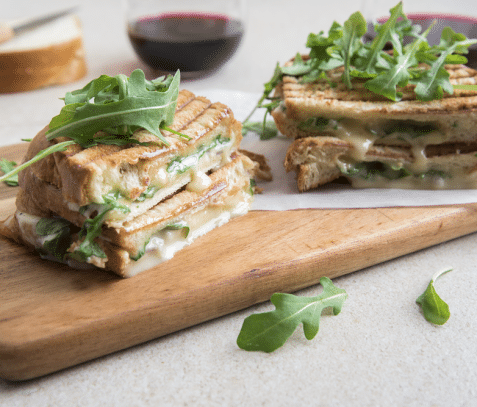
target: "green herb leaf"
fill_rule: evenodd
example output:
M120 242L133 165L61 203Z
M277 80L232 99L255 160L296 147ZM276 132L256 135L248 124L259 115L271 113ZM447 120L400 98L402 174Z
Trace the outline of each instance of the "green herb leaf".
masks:
M121 197L120 193L116 191L103 195L103 203L102 210L92 219L87 219L85 220L79 233L79 236L82 241L69 256L82 262L87 261L90 257L95 256L100 258L104 258L107 256L96 241L94 240L101 235L104 218L107 213L112 210L118 210L124 213L130 212L130 208L118 201ZM87 207L81 207L79 212L83 213Z
M442 275L452 270L451 268L437 273L433 276L429 284L423 294L418 297L416 301L421 307L426 320L434 324L443 325L450 318L450 312L447 303L442 300L437 293L434 287L435 281Z
M272 294L271 301L275 306L276 310L264 313L251 315L245 319L237 341L238 346L244 350L272 352L282 346L293 333L299 324L303 324L305 337L309 340L313 339L318 332L320 319L323 308L332 307L334 315L338 315L347 296L346 291L337 287L327 277L323 277L319 280L323 287L323 293L317 296L308 298L300 297L290 294L278 293Z
M195 166L203 155L207 152L221 145L225 145L231 142L230 138L223 137L220 134L214 138L214 139L211 143L202 145L197 148L196 152L187 156L179 156L173 159L168 165L166 171L169 173L176 173L183 174L191 168Z
M96 142L93 137L98 131L103 130L111 134L126 136L131 136L136 129L143 128L156 135L165 145L169 144L160 132L160 128L170 125L173 121L179 88L180 75L178 71L167 87L161 82L146 81L144 72L140 70L135 70L128 79L125 75L118 75L114 77L103 75L87 84L84 88L67 94L65 98L66 104L58 115L51 120L47 136L48 140L59 137L67 137L74 140L82 146L88 146Z
M423 37L419 36L404 53L405 54L397 56L396 62L392 68L379 74L374 78L365 82L365 87L374 93L382 95L394 101L399 101L402 97L402 93L397 91L397 87L403 87L407 85L411 76L409 69L410 68L417 65L418 63L416 56L424 39ZM430 31L431 27L429 27L426 34Z
M64 151L70 145L76 143L73 141L65 141L51 146L41 151L30 160L16 167L8 173L1 177L0 178L0 182L3 182L19 173L20 171L36 162L53 153L59 151Z
M276 137L278 133L278 131L276 127L275 122L271 120L267 120L265 125L261 122L247 122L242 125L242 135L246 135L250 131L257 133L260 137L261 140L267 140Z
M141 194L136 200L138 202L142 202L153 197L155 194L160 188L156 186L151 186L147 187L146 191L142 193Z
M183 236L185 238L187 238L189 234L190 230L190 226L184 221L180 221L172 224L167 225L164 229L165 230L182 230Z
M350 74L351 60L356 51L362 46L361 37L367 32L367 23L363 16L359 11L350 16L350 18L344 23L343 32L343 36L336 42L341 48L341 52L343 59L344 66L343 81L348 88L352 88Z
M2 176L2 181L4 181L7 185L12 186L18 186L18 177L17 173L14 174L9 176L9 172L10 173L14 171L17 164L15 161L9 161L5 159L0 159L0 170L7 176L3 177Z
M430 69L426 70L415 80L410 82L416 83L415 93L419 100L426 101L443 98L443 93L453 94L453 87L449 80L449 74L445 69L444 64L449 63L449 58L453 52L467 52L467 47L475 41L469 40L463 35L455 33L450 27L446 27L442 30L441 41L438 48L440 52L439 57L433 61L428 59L426 62L430 65Z
M396 42L396 36L399 37L396 30L398 19L401 18L407 21L407 18L403 12L402 5L402 1L395 6L395 7L390 10L390 17L383 25L374 27L377 33L377 35L372 42L368 54L365 59L366 63L364 70L368 73L376 73L376 65L387 42L394 39L393 44L398 44L400 48L400 40ZM401 55L402 51L399 47L399 52Z
M57 260L62 261L71 243L70 222L67 221L61 218L41 218L37 223L35 228L37 235L47 237L42 246L41 253L44 255L48 254L54 256Z
M104 217L111 208L107 207L92 219L86 219L79 233L79 236L82 241L74 250L69 256L79 261L83 262L87 261L90 257L95 256L101 258L106 258L106 255L97 242L93 241L101 234Z

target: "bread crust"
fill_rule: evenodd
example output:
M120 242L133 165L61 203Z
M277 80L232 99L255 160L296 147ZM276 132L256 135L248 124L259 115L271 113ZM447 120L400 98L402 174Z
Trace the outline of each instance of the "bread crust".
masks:
M340 170L340 163L347 161L353 148L352 143L336 138L323 136L296 139L288 147L284 163L287 172L296 171L298 191L303 192L324 185L341 177L352 179ZM477 161L475 156L477 151L477 143L457 145L451 143L444 145L430 145L425 147L424 152L428 161L428 169L450 173L457 171L469 174L469 185L473 183L473 188L477 187L477 182L474 178L477 170ZM416 160L411 149L400 146L384 146L376 145L369 148L363 159L364 162L380 162L399 167L411 167Z
M171 146L165 147L156 136L144 130L137 131L134 136L138 140L149 145L129 145L125 146L99 145L85 149L76 144L69 146L65 151L57 152L34 164L30 167L37 178L61 189L64 199L79 206L83 206L93 202L101 203L103 194L120 189L128 199L137 199L157 177L160 170L165 168L175 157L191 155L201 146L210 142L219 135L232 140L229 153L237 150L242 139L241 130L241 123L236 120L231 110L222 103L211 103L207 98L197 97L187 90L181 90L174 120L171 126L173 130L183 133L191 137L189 141L167 132L163 133ZM24 161L31 159L41 150L64 140L60 138L48 141L44 135L49 128L45 127L31 142ZM21 172L19 178L20 185L24 184Z

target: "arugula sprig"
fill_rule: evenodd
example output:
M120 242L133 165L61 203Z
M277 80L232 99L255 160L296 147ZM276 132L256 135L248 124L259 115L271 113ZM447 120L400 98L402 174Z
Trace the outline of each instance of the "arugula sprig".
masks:
M102 142L94 138L95 134L101 130L117 136L131 136L136 129L143 128L155 135L165 144L170 145L160 131L173 121L179 88L180 75L178 71L173 77L162 77L152 81L147 81L142 70L137 69L128 77L121 74L114 77L103 75L89 83L81 89L67 93L64 99L66 103L59 115L52 118L46 135L48 140L63 136L74 140L83 147Z
M41 218L36 225L35 229L37 234L41 236L47 237L40 251L41 255L50 255L54 257L59 261L63 260L71 243L70 223L64 219L60 218Z
M66 138L67 140L59 142L41 151L30 160L17 167L0 178L0 182L5 181L30 165L55 152L66 150L71 144L80 144L84 149L100 144L109 144L122 145L140 143L132 137L135 130L143 128L156 135L163 144L170 145L160 131L165 130L187 139L190 138L168 127L173 121L179 91L180 75L179 71L173 76L161 77L151 81L145 79L144 71L137 69L128 77L122 74L112 77L104 75L90 82L81 89L66 93L64 98L65 104L58 115L52 118L49 124L49 129L46 134L47 139Z
M103 195L103 199L104 203L99 213L91 219L89 218L84 221L81 229L79 232L79 237L81 242L71 253L67 254L72 258L82 262L87 261L90 257L95 256L101 258L106 258L106 255L100 246L95 240L101 234L104 218L107 213L112 210L117 210L124 213L130 212L130 208L118 201L121 196L119 192L114 192ZM80 207L80 213L85 213L88 207Z
M244 350L272 352L282 346L293 333L299 324L303 324L305 337L309 340L313 339L318 332L321 313L326 308L331 307L334 315L339 314L347 295L344 289L336 287L328 277L321 277L320 282L323 287L323 291L320 295L313 297L301 297L290 294L276 293L272 295L271 301L276 307L275 311L251 315L244 320L241 330L237 339L237 345Z

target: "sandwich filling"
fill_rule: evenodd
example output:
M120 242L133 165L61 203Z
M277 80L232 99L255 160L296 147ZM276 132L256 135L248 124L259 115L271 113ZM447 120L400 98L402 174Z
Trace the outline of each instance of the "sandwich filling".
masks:
M207 188L192 192L185 189L152 208L132 221L126 223L120 228L102 227L101 234L88 244L92 246L88 255L77 251L86 241L78 226L61 217L55 216L47 217L18 210L9 221L9 228L17 229L24 242L35 249L45 258L65 263L73 267L82 268L86 265L112 270L124 277L130 277L172 258L176 252L187 246L199 237L224 224L233 218L247 213L253 200L253 191L250 180L253 175L254 164L245 156L238 155L228 164L210 175L210 184ZM18 201L18 208L23 207ZM17 200L25 199L20 196Z

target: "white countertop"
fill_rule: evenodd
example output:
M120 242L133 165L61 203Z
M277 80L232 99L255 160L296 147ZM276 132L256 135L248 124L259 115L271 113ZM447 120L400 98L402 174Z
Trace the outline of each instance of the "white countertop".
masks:
M477 236L473 234L336 279L334 283L348 292L349 297L339 316L322 316L319 334L311 341L305 340L301 326L283 347L271 354L245 352L235 345L244 318L252 313L274 309L269 302L45 377L21 383L12 383L0 380L0 405L6 407L21 406L203 406L256 406L260 405L293 406L473 406L477 397L477 368L474 363L477 352L477 281L475 277ZM283 62L299 51L305 51L304 43L309 32L327 31L334 19L341 23L361 5L349 0L322 2L307 0L257 0L250 3L249 27L240 50L228 65L211 77L202 80L183 82L182 86L198 94L211 88L258 93L270 78L276 62ZM78 14L82 20L89 70L88 77L75 84L10 95L0 95L0 145L11 144L32 136L57 114L63 103L58 99L68 90L77 88L101 74L129 73L136 68L145 68L137 59L127 39L119 1L110 0L82 1ZM452 316L444 326L434 326L425 321L415 302L435 272L448 266L455 269L436 282L436 289L449 305ZM72 1L47 0L33 3L27 0L16 0L2 6L2 19L9 20L20 18L24 12L33 15L65 8L76 3ZM458 8L445 1L414 1L410 6L404 5L406 11L428 11L426 4L432 4L433 11L463 13L472 11L470 1L456 2ZM297 295L313 295L321 290L318 286L301 291Z

